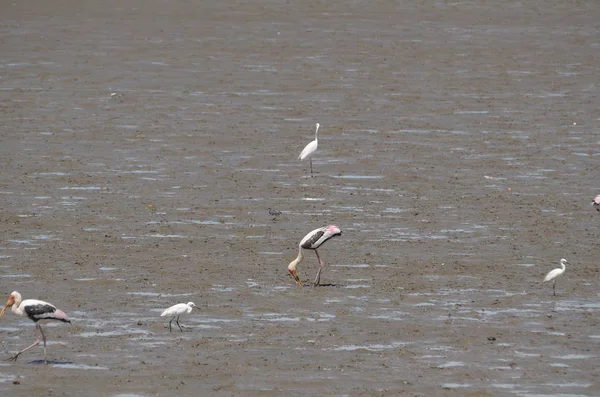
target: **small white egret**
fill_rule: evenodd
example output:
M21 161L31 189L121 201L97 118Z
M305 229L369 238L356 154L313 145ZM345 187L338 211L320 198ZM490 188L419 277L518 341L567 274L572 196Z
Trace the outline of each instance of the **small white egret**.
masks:
M51 321L71 322L65 313L49 303L44 301L33 299L29 299L23 300L19 292L13 291L10 295L8 300L4 307L0 313L0 318L11 306L14 313L21 316L24 314L32 321L36 324L35 334L37 339L33 344L20 351L8 359L8 361L16 361L19 355L28 350L34 347L40 343L40 339L43 339L44 349L44 361L47 365L47 359L46 338L40 323Z
M596 210L600 212L600 195L597 195L592 203Z
M187 303L180 303L172 306L166 309L161 313L161 317L165 317L172 316L172 317L169 323L169 331L171 332L172 329L171 326L172 321L176 319L176 323L181 331L182 333L184 331L179 323L179 317L182 315L191 313L192 309L195 308L199 310L193 302L189 302Z
M303 285L299 277L296 272L296 266L303 260L303 249L309 249L315 251L319 264L319 269L314 282L314 286L319 285L321 272L324 265L318 253L317 249L328 240L336 236L340 236L342 232L338 226L333 225L329 225L314 230L308 233L299 243L299 252L297 257L288 266L288 271L294 278L298 285L302 287Z
M316 123L315 139L305 146L305 147L300 154L298 158L301 161L309 157L311 173L311 177L313 176L312 161L312 157L311 157L316 151L318 147L318 132L320 125L319 123Z
M564 273L566 269L565 265L570 263L564 258L560 260L560 262L561 268L557 268L550 271L545 277L543 281L545 282L553 280L553 295L556 296L555 289L556 282L558 276Z

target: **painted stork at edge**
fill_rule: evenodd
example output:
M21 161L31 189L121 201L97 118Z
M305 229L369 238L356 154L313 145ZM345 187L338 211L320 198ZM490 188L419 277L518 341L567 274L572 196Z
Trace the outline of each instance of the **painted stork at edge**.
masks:
M47 359L46 338L43 330L41 326L42 322L57 321L72 323L65 313L49 303L44 301L33 299L22 300L21 294L14 290L10 295L8 300L4 307L0 313L1 318L7 310L12 307L13 312L21 316L24 314L32 321L36 324L35 334L37 339L33 344L20 351L8 359L8 361L16 361L20 354L36 346L40 343L40 339L43 339L44 347L44 361L47 365Z

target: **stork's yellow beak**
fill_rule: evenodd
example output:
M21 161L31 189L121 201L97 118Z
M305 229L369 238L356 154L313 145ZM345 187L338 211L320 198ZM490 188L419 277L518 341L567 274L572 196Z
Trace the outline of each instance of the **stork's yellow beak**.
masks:
M4 306L4 307L0 313L0 317L2 317L6 311L7 311L10 306L8 304Z
M303 285L295 270L289 270L290 273L294 278L297 284L301 287L303 287Z

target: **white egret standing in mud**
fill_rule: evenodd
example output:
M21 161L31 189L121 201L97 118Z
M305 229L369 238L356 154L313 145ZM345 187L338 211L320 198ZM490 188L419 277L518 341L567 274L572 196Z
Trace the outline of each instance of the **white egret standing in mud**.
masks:
M172 316L172 317L169 323L169 331L172 331L171 325L172 321L176 319L176 323L178 326L181 332L184 332L179 322L179 317L182 315L191 313L192 309L195 308L199 310L193 302L189 302L187 303L180 303L172 306L166 309L161 313L161 317L165 317Z
M597 195L592 203L596 209L596 210L600 212L600 195Z
M300 154L298 158L301 161L307 158L309 158L310 163L311 177L313 176L312 159L311 155L312 156L316 151L318 147L318 132L320 125L319 123L316 123L315 139L305 146L305 147Z
M40 339L43 339L44 349L44 361L47 365L47 359L46 338L41 325L42 322L57 321L71 323L66 314L48 302L32 299L23 300L19 292L13 291L10 295L8 300L4 307L0 313L0 318L11 306L14 313L21 316L25 313L28 318L36 324L35 334L37 339L33 344L20 351L8 359L8 361L16 361L19 355L28 350L34 347L40 343Z
M324 265L318 253L317 248L333 237L341 235L342 232L338 226L333 225L329 225L314 230L308 233L299 243L299 251L298 255L288 266L288 271L294 278L298 285L303 286L301 281L296 272L296 266L303 260L303 249L309 249L315 252L319 262L319 269L314 282L315 286L319 285L321 272Z
M566 269L565 265L570 263L564 258L560 260L560 262L561 268L557 268L550 271L546 276L543 281L545 282L553 280L553 295L556 296L555 287L557 279L558 276L564 273Z

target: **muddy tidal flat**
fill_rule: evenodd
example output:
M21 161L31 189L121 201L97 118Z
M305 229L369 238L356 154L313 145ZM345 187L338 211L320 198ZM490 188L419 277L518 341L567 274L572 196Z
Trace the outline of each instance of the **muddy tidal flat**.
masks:
M31 0L3 4L0 29L0 304L15 289L25 297L50 301L68 314L73 324L45 324L49 364L43 365L43 347L34 347L15 362L0 361L0 394L15 397L45 396L136 397L163 396L445 396L600 397L600 215L590 203L599 192L600 136L600 5L595 1L542 2L538 1L259 1L109 0L97 2ZM310 285L318 269L316 256L308 251L297 272L306 286L300 289L287 270L305 233L332 223L344 232L318 249L325 265L318 288ZM34 342L34 323L9 311L0 320L0 360L4 360ZM170 331L161 311L174 304L192 301L201 309L179 319L184 331ZM321 125L311 178L309 162L296 159L302 148L312 140L316 122ZM564 257L570 262L552 294L552 284L541 281ZM274 220L267 208L282 211Z

